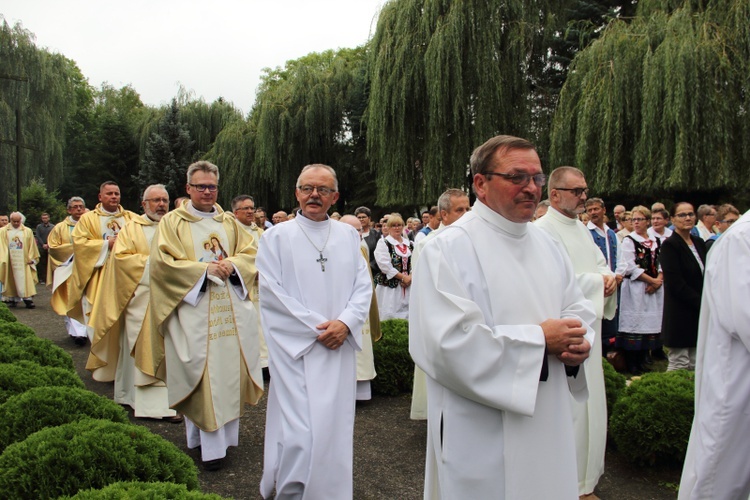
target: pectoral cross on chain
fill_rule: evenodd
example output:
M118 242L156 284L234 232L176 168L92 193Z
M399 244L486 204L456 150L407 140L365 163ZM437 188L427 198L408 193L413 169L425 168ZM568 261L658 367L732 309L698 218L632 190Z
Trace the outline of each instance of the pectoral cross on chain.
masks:
M325 272L325 262L327 262L327 258L324 258L322 252L322 250L319 254L320 258L315 261L318 262L319 262L321 266L321 271L324 272Z

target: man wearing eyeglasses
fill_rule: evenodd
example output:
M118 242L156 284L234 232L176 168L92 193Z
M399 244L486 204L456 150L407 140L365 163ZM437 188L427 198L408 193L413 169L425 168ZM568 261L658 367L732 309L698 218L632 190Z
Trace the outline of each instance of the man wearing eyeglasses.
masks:
M264 468L260 488L261 496L269 499L276 490L276 498L351 499L353 495L353 440L356 382L355 352L362 349L362 327L369 313L372 294L372 282L360 250L360 236L350 225L330 219L326 213L339 196L335 171L327 165L314 164L304 167L297 181L295 194L300 210L294 220L277 225L267 231L260 242L257 262L260 275L261 309L269 353L270 382L267 411L264 451Z
M150 309L154 326L150 357L139 362L138 367L149 375L162 379L166 376L170 406L185 416L188 449L200 446L204 469L211 471L221 468L229 446L238 446L239 418L244 413L245 403L256 404L264 392L259 357L258 318L249 293L256 274L255 263L256 248L254 238L217 204L219 173L217 166L205 161L200 161L188 166L186 191L191 200L161 218L153 244L150 265Z
M556 169L550 174L548 192L551 207L545 216L535 222L537 226L545 230L562 244L572 263L577 282L586 298L593 303L597 319L589 325L595 332L595 341L591 344L590 361L584 362L586 383L589 394L588 401L579 402L571 398L576 441L576 452L578 475L578 494L581 499L596 498L594 490L604 470L607 425L606 400L602 363L602 319L612 320L616 312L617 302L616 296L617 286L614 270L609 267L605 256L594 241L585 225L578 219L578 215L584 212L589 190L583 173L577 168L565 166ZM616 263L616 238L613 233L605 242L615 246L612 261Z
M151 326L149 320L149 276L148 269L150 245L160 220L169 211L169 196L163 184L149 185L144 191L142 203L144 214L131 219L119 233L112 251L112 257L105 269L99 294L108 294L113 300L98 300L90 321L93 332L92 344L86 367L97 381L114 382L114 401L134 409L136 417L163 419L170 422L181 422L183 418L168 406L167 387L163 382L136 369L135 359L131 353L138 357L146 344L146 352L150 351Z
M52 293L62 297L67 293L67 315L87 326L88 338L92 340L93 332L89 326L90 317L99 296L99 289L104 270L119 232L126 223L138 215L120 206L120 188L114 181L107 181L101 184L98 197L100 202L93 210L82 215L72 232L74 254L72 276ZM111 300L110 296L103 294L102 300Z
M254 239L254 244L257 251L257 246L264 231L264 229L257 225L255 218L255 203L253 198L249 195L244 194L236 197L232 200L232 207L233 213L240 227L252 235ZM268 354L260 320L260 314L258 314L258 326L260 357L261 368L268 368ZM258 274L253 282L251 297L253 304L259 313L259 303Z
M86 209L83 198L75 196L69 199L66 205L68 216L54 227L48 238L49 255L48 264L48 287L53 288L53 284L57 286L70 277L71 263L66 263L73 253L73 245L72 232ZM67 303L65 299L54 293L50 302L53 309L56 313L64 317L65 324L68 334L76 345L81 346L86 344L88 338L85 325L66 315L67 311ZM60 274L55 271L62 266Z
M592 304L582 294L570 262L561 245L540 228L528 223L532 219L547 179L532 143L516 137L498 135L476 149L469 160L477 200L470 211L424 245L414 277L410 307L410 353L427 377L428 403L428 435L424 498L574 498L578 496L573 420L569 400L571 391L579 399L587 398L585 368L581 367L594 341L591 325L596 319Z

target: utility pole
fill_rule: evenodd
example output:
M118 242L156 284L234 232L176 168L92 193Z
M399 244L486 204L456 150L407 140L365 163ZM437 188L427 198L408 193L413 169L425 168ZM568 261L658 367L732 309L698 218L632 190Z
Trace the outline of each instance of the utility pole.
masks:
M15 146L16 150L16 210L20 211L21 199L21 170L22 158L21 154L23 149L38 150L34 146L23 143L22 140L21 113L20 106L17 106L15 111L16 121L16 129L15 140L8 140L0 138L0 144L6 144ZM22 82L29 82L28 78L14 75L0 75L0 80L12 80Z

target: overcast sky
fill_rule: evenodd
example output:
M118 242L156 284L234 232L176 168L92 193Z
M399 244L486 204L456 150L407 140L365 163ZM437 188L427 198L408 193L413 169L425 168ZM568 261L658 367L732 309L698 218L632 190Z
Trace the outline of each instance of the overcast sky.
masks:
M157 106L166 103L177 94L180 84L209 102L223 96L247 113L253 104L262 68L283 66L286 61L329 49L352 48L365 43L375 31L378 13L385 0L215 0L211 2L192 0L134 0L113 2L101 0L2 0L0 12L11 26L18 21L36 36L37 45L58 52L75 61L94 87L108 82L116 87L131 84L140 95L144 103Z

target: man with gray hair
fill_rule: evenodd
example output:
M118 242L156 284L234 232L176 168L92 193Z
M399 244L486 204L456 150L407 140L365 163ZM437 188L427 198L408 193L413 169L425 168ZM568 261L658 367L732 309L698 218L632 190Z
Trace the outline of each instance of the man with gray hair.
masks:
M216 202L219 188L219 171L217 166L204 160L188 166L186 190L190 200L163 217L158 226L150 254L150 310L152 319L151 356L137 361L138 368L149 376L166 380L170 407L185 415L188 448L200 447L204 468L212 471L221 468L229 446L238 446L239 420L245 409L245 403L256 404L264 392L259 356L257 313L252 303L249 291L256 276L254 238L241 228L235 218L226 214Z
M298 179L295 194L301 208L294 220L274 226L263 235L258 250L261 310L269 353L270 378L264 451L264 469L260 487L261 495L269 499L276 490L276 498L349 499L353 498L353 440L356 384L356 352L362 349L362 327L369 313L372 294L372 282L360 250L360 236L350 225L329 219L327 212L339 197L336 172L328 165L316 164L304 167Z
M460 189L452 188L442 193L438 200L437 206L440 214L440 226L436 230L429 233L416 244L412 254L412 265L414 270L422 250L427 242L471 210L468 194ZM427 416L427 391L425 373L415 364L410 418L414 420L425 420Z
M256 250L264 229L257 225L255 218L255 202L253 197L247 194L243 194L235 197L232 201L232 212L238 223L238 225L252 236L254 240L253 244ZM268 352L260 321L258 274L252 285L251 299L255 308L258 313L258 325L260 361L262 368L268 368Z
M589 324L595 333L589 360L584 362L586 383L589 394L588 400L581 403L570 397L575 431L579 497L583 499L596 498L594 490L604 470L607 425L606 400L602 362L602 351L601 322L603 318L613 319L617 305L616 293L617 281L604 256L595 243L588 229L577 217L585 211L585 203L588 197L588 189L584 174L575 167L563 166L554 170L549 176L548 195L551 207L545 216L535 221L535 225L545 230L564 247L572 263L577 282L585 297L593 303L597 319Z
M36 308L32 298L36 294L35 284L38 280L36 272L36 266L39 261L39 251L32 230L24 225L25 219L24 215L19 212L11 212L10 217L10 223L0 230L0 280L3 298L10 307L17 307L18 301L22 299L28 309Z
M155 183L144 190L141 204L145 213L130 220L120 232L113 248L110 260L104 272L99 293L113 296L115 300L97 300L99 306L93 311L90 323L93 330L93 339L86 367L97 381L114 382L114 402L133 408L135 417L163 419L172 422L181 422L182 418L169 408L166 387L163 382L136 369L136 360L150 354L151 341L149 272L150 248L160 220L169 210L169 196L164 185Z
M49 252L47 285L54 290L69 277L73 267L70 261L73 254L73 230L86 209L84 199L75 195L69 199L66 206L68 215L64 220L57 224L49 234L48 241ZM77 346L85 345L88 338L85 325L73 318L67 316L67 303L65 298L53 293L51 300L51 306L57 314L63 316L67 332ZM60 273L55 272L60 267Z

